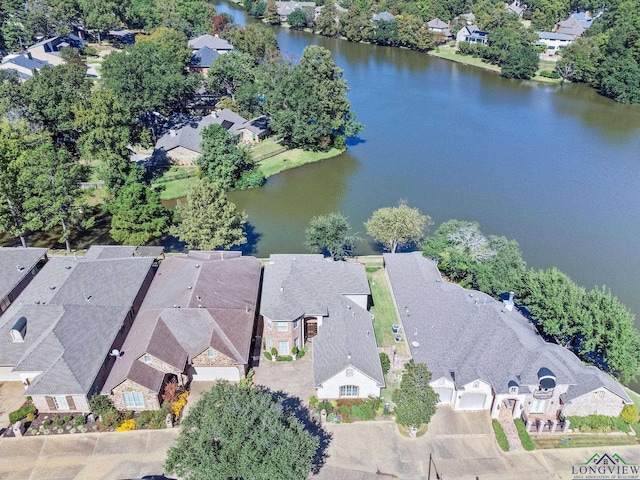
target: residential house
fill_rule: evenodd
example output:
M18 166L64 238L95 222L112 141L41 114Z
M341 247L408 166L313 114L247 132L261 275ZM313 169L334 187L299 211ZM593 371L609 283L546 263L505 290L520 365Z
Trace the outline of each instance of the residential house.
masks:
M216 52L220 53L224 53L233 50L233 46L226 40L217 35L205 34L189 40L188 45L193 49L194 53L204 47L207 47Z
M561 50L572 43L574 39L572 36L560 33L548 32L536 32L538 36L538 41L535 43L538 45L544 45L546 49L545 54L552 55Z
M370 291L364 266L359 264L327 260L321 255L273 255L265 267L260 315L263 325L263 342L268 352L274 347L280 355L291 355L293 347L302 348L308 343L312 346L314 384L319 399L346 398L364 398L380 395L380 390L385 385L374 334L372 316L368 311Z
M30 58L42 61L54 66L64 63L60 53L63 48L68 47L80 50L84 48L85 42L76 35L71 34L66 37L58 36L42 40L27 48L27 54Z
M46 262L48 258L46 248L16 248L0 247L0 281L0 316L4 313L29 283Z
M70 411L89 411L88 398L100 390L121 349L122 345L153 276L155 257L162 252L162 247L145 247L143 251L132 247L107 247L95 246L90 248L85 257L52 257L0 318L0 373L2 381L21 381L25 387L25 396L30 396L39 412Z
M120 28L108 30L108 36L111 42L118 46L133 45L135 42L135 34L129 30Z
M200 49L195 51L192 55L189 66L189 70L196 73L199 73L205 77L207 77L209 68L210 68L215 60L219 55L221 54L214 50L209 47L205 46Z
M449 405L455 410L488 410L493 418L497 418L501 410L507 409L512 417L554 422L561 416L598 414L612 416L619 415L624 405L632 403L625 391L617 382L596 367L586 366L569 350L559 345L545 342L533 326L514 306L513 298L500 302L481 292L466 289L442 280L435 261L424 258L420 252L384 255L385 266L413 359L417 362L425 363L433 374L431 385L439 396L440 404Z
M285 1L276 1L277 13L280 18L280 22L287 22L288 16L296 10L299 9L306 11L311 11L315 10L316 6L316 2L307 2Z
M469 25L473 25L475 21L475 15L472 13L467 13L465 14L460 14L456 19L459 23Z
M103 387L102 394L110 396L116 406L121 409L142 410L160 409L164 384L174 379L182 384L188 381L211 381L222 379L237 381L246 375L257 316L256 312L262 263L254 257L243 257L240 252L207 252L193 251L185 255L169 257L162 262L146 296L129 334L122 347L122 351Z
M202 130L209 125L218 124L237 137L240 142L253 143L259 143L268 133L268 117L262 116L248 120L228 109L216 110L205 117L179 114L173 115L162 131L155 146L154 157L161 161L165 159L181 165L193 165L201 153Z
M341 7L337 2L334 6L336 10L337 15L336 16L336 21L339 21L339 15L348 12L348 9ZM324 8L324 5L320 6L317 6L314 10L314 21L316 21L317 23L318 18L321 13L323 8Z
M593 18L590 12L577 12L570 15L568 19L561 21L556 24L555 33L565 34L570 36L574 39L580 37L584 32L587 29L592 25Z
M489 33L481 30L475 25L468 25L461 28L458 32L456 36L456 43L463 42L486 44Z
M30 79L38 72L47 67L52 67L52 65L44 61L38 60L30 57L28 53L21 55L9 55L3 58L2 63L0 63L0 70L12 71L16 73L21 81L25 81Z
M437 33L442 35L444 38L448 38L452 37L449 24L443 21L438 18L428 21L428 26L429 30Z
M509 4L505 4L508 11L514 13L519 17L522 18L525 8L523 8L521 4L518 0L514 0L513 2Z
M372 15L371 20L373 23L380 21L392 21L397 19L394 15L387 11L384 12L376 13Z

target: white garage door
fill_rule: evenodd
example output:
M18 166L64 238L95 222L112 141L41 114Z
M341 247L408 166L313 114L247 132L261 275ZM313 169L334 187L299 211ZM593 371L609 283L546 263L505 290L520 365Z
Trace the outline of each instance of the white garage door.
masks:
M480 410L484 409L486 399L486 395L474 393L475 394L466 394L461 397L458 408L460 410Z
M442 388L434 388L435 393L439 395L439 404L447 405L451 404L451 400L453 391L453 389L449 388L444 388L440 387Z
M14 368L12 367L0 367L0 381L16 381L20 382L21 380L20 375L17 373L13 373L10 371Z
M240 371L235 367L194 367L194 371L192 381L213 381L222 379L232 381L240 381Z

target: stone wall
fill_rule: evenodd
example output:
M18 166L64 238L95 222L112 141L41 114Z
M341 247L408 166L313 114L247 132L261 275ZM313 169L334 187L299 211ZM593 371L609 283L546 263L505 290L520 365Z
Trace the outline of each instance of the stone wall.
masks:
M144 407L139 409L135 409L136 411L149 410L156 410L160 409L161 404L159 395L155 392L151 392L146 388L136 383L129 379L128 379L113 389L112 394L109 396L118 410L127 410L121 393L128 392L138 392L142 394L144 398Z
M620 414L624 406L622 399L617 395L604 388L600 388L571 400L570 403L566 404L563 409L564 416L574 416L603 415L615 417Z
M157 370L165 373L169 373L180 374L184 369L184 365L182 369L178 369L171 365L161 360L154 356L149 354L145 354L138 358L137 360L148 365ZM148 363L144 361L145 355L149 355L151 357L151 361ZM186 364L186 357L185 359L185 366Z
M211 358L207 356L207 349L203 352L192 359L192 365L197 366L231 366L236 363L234 360L227 356L216 350L215 353L215 357Z

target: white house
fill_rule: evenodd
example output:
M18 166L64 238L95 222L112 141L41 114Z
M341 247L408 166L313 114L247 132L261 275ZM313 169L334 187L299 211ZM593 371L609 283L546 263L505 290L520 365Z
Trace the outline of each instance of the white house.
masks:
M554 54L572 43L575 38L571 36L566 34L561 33L549 32L536 32L538 36L538 41L535 43L538 45L544 45L546 48L546 54Z

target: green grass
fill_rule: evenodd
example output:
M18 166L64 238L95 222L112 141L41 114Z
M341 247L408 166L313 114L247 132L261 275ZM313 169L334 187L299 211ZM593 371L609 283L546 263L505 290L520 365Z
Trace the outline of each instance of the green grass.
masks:
M494 419L492 421L492 425L496 438L498 444L502 450L506 452L509 451L509 445L508 440L504 431L501 425L498 420Z
M166 200L180 198L186 196L190 188L197 179L197 167L171 167L171 169L163 173L163 175L153 181L153 186L161 186L164 188L160 195L161 200Z
M370 310L375 316L374 328L377 344L383 347L396 346L398 355L406 355L406 346L404 342L396 343L394 339L395 335L392 331L392 324L400 324L396 311L388 281L384 269L380 268L373 271L376 265L371 264L367 264L368 277L373 301L373 305Z
M636 437L629 435L583 434L570 434L566 435L534 435L532 438L536 448L541 449L569 448L588 447L601 447L621 445L636 445L637 441Z
M627 393L640 412L640 395L632 390L628 389L629 388L624 387ZM640 422L637 422L630 425L634 431L638 440L640 441Z
M383 403L389 403L391 411L395 405L392 399L393 392L399 388L400 386L399 382L395 381L392 381L389 379L394 377L387 375L385 378L386 387L382 389L380 396Z
M276 142L276 140L274 137L270 137L257 144L251 146L250 151L254 160L264 155L269 154L282 148L281 144Z
M261 161L258 164L265 178L275 175L285 170L326 159L336 156L344 152L333 147L331 150L318 152L306 151L299 149L292 149Z
M535 445L530 435L526 430L526 426L522 419L518 418L514 420L518 433L520 440L522 445L525 450L530 451L535 450Z

